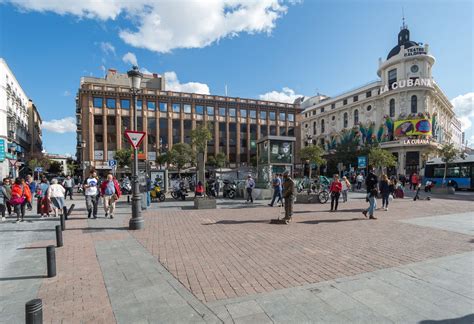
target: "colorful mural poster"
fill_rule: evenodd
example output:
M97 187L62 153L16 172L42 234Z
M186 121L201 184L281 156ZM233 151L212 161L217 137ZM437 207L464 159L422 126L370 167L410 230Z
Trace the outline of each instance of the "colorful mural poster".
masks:
M402 137L418 135L431 136L432 134L432 130L431 123L429 119L411 119L409 120L405 120L395 121L394 126L394 136L399 138Z

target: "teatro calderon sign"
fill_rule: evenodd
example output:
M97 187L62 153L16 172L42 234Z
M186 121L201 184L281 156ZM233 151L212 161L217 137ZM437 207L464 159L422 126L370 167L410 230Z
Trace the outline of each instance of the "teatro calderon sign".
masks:
M390 90L394 90L403 88L408 87L419 87L417 86L433 87L434 80L427 78L418 78L414 80L412 79L404 80L396 81L398 82L393 82L390 87L386 84L385 86L380 88L380 94L382 94Z

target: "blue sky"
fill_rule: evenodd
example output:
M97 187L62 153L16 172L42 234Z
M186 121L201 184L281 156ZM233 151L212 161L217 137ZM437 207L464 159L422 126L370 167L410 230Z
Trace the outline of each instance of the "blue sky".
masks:
M126 71L135 57L142 69L167 75L173 89L208 92L223 95L226 83L231 96L288 100L299 94L309 96L318 92L332 96L375 79L379 56L384 58L394 45L401 24L402 6L413 40L428 43L437 61L433 69L433 75L450 100L455 99L456 109L461 116L468 141L474 143L473 70L473 1L295 1L285 2L276 0L246 1L221 0L210 3L183 1L170 2L146 0L125 2L107 1L103 2L30 0L0 0L0 56L6 60L29 97L33 99L49 129L44 129L44 144L49 153L75 153L75 132L70 117L74 117L75 99L81 76L87 75L102 76L104 67ZM238 2L239 6L230 6L230 2ZM122 58L128 53L128 61ZM65 118L62 123L53 122Z

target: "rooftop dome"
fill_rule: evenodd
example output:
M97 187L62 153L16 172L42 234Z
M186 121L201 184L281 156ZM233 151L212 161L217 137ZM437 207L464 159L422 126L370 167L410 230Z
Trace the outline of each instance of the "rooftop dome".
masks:
M410 40L409 34L410 34L408 29L407 26L403 25L401 30L398 35L398 43L389 53L387 57L387 60L396 55L399 54L402 45L406 49L415 46L416 46L420 45L416 42Z

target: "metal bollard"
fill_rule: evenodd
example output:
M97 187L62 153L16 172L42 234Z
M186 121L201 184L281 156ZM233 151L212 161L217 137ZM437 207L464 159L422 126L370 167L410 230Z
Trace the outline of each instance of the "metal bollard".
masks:
M64 206L63 209L63 213L65 220L67 220L67 216L68 210L66 206Z
M41 324L43 323L43 319L42 300L40 299L35 299L28 301L25 305L25 323L28 324Z
M48 278L55 277L56 275L56 264L55 251L55 247L52 245L48 246L47 246L46 250L47 258L47 276Z
M55 227L56 233L56 237L57 247L62 247L63 245L63 241L61 225L56 225Z
M61 229L63 232L66 228L65 219L65 217L64 214L60 215L60 219Z
M67 212L65 219L67 220L69 215L71 214L75 206L75 204L72 204Z

